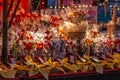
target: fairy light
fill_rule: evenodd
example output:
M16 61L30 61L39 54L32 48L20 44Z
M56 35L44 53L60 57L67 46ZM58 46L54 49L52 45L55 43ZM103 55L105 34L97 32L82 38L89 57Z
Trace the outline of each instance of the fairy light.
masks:
M82 5L79 5L79 9L81 6Z
M54 7L50 6L51 9Z
M64 6L61 8L66 8Z
M58 6L55 6L55 10L57 7Z
M91 7L92 7L92 5L88 5Z
M89 5L86 5L86 9L88 6Z
M110 5L110 8L112 8L112 5Z
M85 7L85 5L82 6Z
M57 7L60 8L61 8L61 6Z
M99 5L102 6L101 2Z
M74 7L77 8L77 6Z
M69 9L69 6L66 7Z
M119 6L118 9L119 10L120 10Z

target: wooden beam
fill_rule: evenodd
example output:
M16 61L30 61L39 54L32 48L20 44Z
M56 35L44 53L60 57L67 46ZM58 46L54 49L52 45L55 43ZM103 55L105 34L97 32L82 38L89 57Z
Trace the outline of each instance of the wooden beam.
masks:
M7 29L8 25L7 20L6 21L8 9L8 0L3 0L3 27L2 31L3 29L2 33L3 31L2 40L2 62L5 64L7 64L7 43L8 35L7 37L8 31Z

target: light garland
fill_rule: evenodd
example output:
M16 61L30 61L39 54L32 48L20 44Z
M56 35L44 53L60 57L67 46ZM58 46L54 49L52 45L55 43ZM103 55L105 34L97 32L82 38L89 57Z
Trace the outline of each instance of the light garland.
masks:
M88 8L89 6L89 8L93 6L91 5L77 5L73 7L76 8ZM59 9L62 8L65 9L63 8L68 8L69 10L70 6L57 6L59 7L55 6L51 6L48 8L52 9L56 8L54 9L59 8Z

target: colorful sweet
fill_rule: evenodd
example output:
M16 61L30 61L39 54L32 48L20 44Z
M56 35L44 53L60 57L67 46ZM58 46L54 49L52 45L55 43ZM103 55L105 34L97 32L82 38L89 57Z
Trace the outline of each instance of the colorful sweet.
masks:
M29 76L33 76L38 74L40 72L47 80L49 74L52 69L56 69L59 71L63 71L61 72L66 73L63 67L67 68L70 71L76 72L80 71L85 72L89 70L95 70L99 73L103 73L103 69L109 68L114 69L115 67L113 66L120 68L120 54L119 56L120 50L120 42L119 37L117 40L114 36L114 26L116 18L118 6L115 5L114 8L113 16L112 20L107 26L108 31L104 33L99 32L99 26L97 25L90 25L89 26L88 21L83 21L83 19L87 14L87 13L84 9L70 8L71 7L66 8L60 12L59 10L55 9L54 15L52 14L52 10L47 9L45 10L41 10L40 15L36 12L29 13L25 13L20 11L16 15L11 28L9 29L8 52L8 62L10 66L10 68L8 68L4 65L0 63L0 74L4 77L14 77L15 74L14 71L24 70L28 72ZM104 7L105 17L106 15L108 1L106 0L104 2ZM8 71L8 74L6 74L6 71ZM14 75L9 75L10 73Z

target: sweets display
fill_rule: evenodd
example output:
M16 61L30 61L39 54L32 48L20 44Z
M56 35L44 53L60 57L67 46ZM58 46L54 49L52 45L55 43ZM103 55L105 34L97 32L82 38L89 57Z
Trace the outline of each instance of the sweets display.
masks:
M9 35L8 33L9 38L8 43L8 61L9 67L5 66L4 64L0 63L0 75L6 78L11 78L15 77L19 72L20 71L26 71L29 76L33 76L38 74L40 73L48 80L48 75L53 73L62 72L64 73L62 74L66 74L69 72L86 72L91 70L95 70L99 73L103 73L104 68L105 69L109 69L120 68L120 60L119 62L120 56L120 39L113 36L111 35L114 35L114 25L111 20L111 23L108 23L108 31L103 33L99 31L99 25L94 24L90 24L89 25L87 21L84 21L84 17L87 15L87 11L77 8L73 8L77 10L73 10L71 7L60 10L55 9L54 15L50 9L43 10L39 13L35 12L29 13L20 12L16 15L11 28L9 30ZM76 33L74 35L70 35L70 32ZM16 76L21 76L22 76L27 74L20 74ZM55 68L58 71L54 71ZM80 37L83 36L82 38Z

